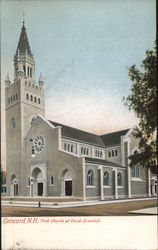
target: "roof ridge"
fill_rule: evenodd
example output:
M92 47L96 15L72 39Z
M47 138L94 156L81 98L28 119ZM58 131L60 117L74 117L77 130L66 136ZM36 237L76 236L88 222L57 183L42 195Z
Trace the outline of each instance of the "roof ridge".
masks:
M69 128L75 129L89 134L95 135L99 137L101 136L91 132L89 132L85 130L80 129L67 125L53 121L49 120L47 121L52 122L58 124L60 126L61 125L65 126Z
M108 133L106 133L99 136L101 136L113 134L121 132L130 130L130 128L126 128L128 129L124 129L115 131Z

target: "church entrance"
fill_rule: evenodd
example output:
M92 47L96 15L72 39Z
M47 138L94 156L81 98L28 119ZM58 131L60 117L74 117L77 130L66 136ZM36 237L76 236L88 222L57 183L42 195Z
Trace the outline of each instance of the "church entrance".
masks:
M30 196L44 196L45 194L45 180L42 172L40 168L36 167L32 172L30 179L31 180L30 187Z
M72 180L66 180L65 183L65 196L71 196L72 194Z
M19 187L18 182L15 175L12 175L11 180L11 186L10 195L13 196L17 196L19 193Z
M38 184L38 196L42 196L43 194L43 183L41 182L39 183Z
M72 175L70 170L66 169L65 169L62 173L61 193L62 196L72 196L73 194L72 179Z

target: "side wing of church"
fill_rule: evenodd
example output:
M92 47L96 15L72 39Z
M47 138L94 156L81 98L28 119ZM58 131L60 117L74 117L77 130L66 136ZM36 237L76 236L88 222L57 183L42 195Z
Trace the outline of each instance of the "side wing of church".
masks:
M24 196L35 197L39 196L50 197L71 197L83 200L90 199L112 199L151 196L150 171L143 168L143 166L136 166L130 169L128 156L138 152L138 141L133 135L134 128L124 130L99 136L94 134L51 121L45 118L45 93L44 82L41 75L37 84L35 81L35 63L28 40L25 25L23 22L20 38L14 58L14 79L12 83L8 73L5 83L6 121L6 142L7 190L7 196Z

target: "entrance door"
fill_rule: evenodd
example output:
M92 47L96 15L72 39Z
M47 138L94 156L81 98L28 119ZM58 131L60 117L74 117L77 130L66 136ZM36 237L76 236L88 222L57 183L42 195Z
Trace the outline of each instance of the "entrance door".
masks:
M14 196L17 196L18 194L18 184L14 184Z
M72 181L71 180L69 181L65 181L65 195L67 196L71 196L72 194Z
M43 194L43 183L38 183L38 196L42 196Z

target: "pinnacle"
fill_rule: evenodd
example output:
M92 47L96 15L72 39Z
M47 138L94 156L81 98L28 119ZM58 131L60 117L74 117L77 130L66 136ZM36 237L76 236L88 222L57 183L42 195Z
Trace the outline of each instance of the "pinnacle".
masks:
M25 22L23 20L23 25L22 27L20 36L18 44L16 54L17 52L22 53L29 53L27 54L32 55L31 52L29 42L28 40L25 26Z

